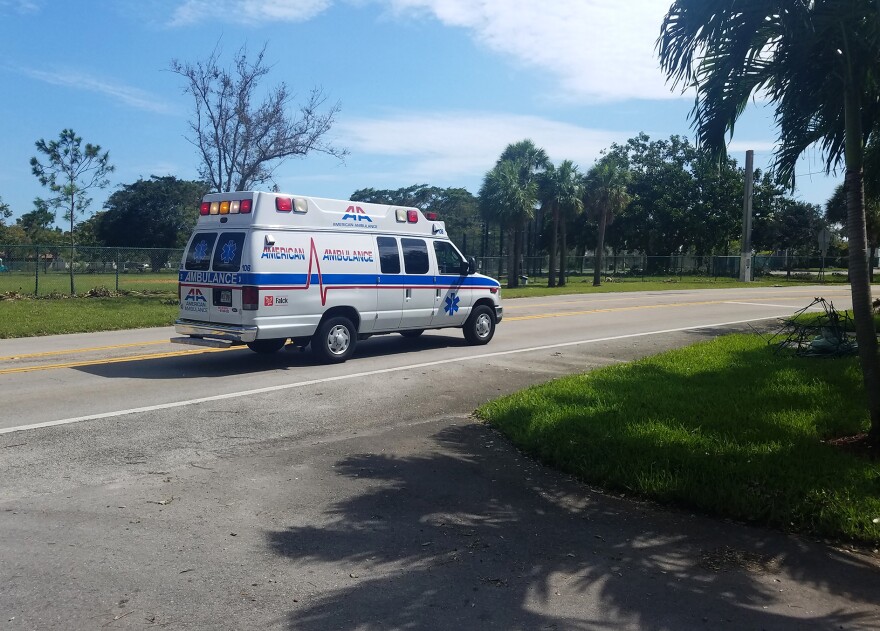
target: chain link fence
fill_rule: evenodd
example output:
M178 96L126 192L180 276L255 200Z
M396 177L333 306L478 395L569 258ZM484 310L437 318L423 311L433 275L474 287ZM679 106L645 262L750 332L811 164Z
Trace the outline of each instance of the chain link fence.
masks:
M59 246L0 246L0 295L12 293L40 296L71 293L71 270L74 292L80 294L102 289L117 291L175 293L177 288L177 270L183 253L183 249L81 247Z
M722 278L740 278L741 256L709 256L699 257L692 255L651 256L641 255L610 255L603 258L600 276L605 280L629 280L652 281L671 278L717 279ZM848 279L848 257L808 257L756 255L752 257L752 278L771 276L809 282L844 281ZM521 284L545 284L549 276L549 257L523 257ZM567 279L593 278L596 260L593 255L568 257L565 266ZM506 281L509 262L508 257L485 257L477 259L478 272Z

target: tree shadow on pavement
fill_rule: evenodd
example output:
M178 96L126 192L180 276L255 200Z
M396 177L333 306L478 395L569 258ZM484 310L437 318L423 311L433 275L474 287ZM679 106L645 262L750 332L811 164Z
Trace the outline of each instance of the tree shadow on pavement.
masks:
M715 628L722 625L731 629L877 628L880 620L876 607L880 573L872 560L838 552L819 544L772 532L694 516L595 492L520 455L493 429L477 424L451 425L434 436L419 456L410 457L370 454L351 456L337 463L333 470L363 488L358 494L336 500L318 523L266 533L270 547L305 575L318 565L339 574L333 590L317 590L288 613L288 628L306 631L416 629L590 630L620 628L649 629Z

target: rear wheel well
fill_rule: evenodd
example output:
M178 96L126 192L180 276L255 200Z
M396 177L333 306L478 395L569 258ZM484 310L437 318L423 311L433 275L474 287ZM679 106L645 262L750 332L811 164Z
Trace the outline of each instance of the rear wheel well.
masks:
M344 317L350 320L354 326L356 330L359 330L361 320L358 312L355 308L348 306L338 306L327 310L323 315L321 322L323 322L334 317Z

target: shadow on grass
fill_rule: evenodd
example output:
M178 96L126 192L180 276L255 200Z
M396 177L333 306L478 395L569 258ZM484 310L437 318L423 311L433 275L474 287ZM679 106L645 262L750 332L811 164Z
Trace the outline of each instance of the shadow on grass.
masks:
M661 629L704 628L781 629L868 627L879 622L875 608L878 580L877 568L867 561L776 534L660 511L637 503L588 492L583 486L523 458L490 428L474 424L447 428L434 436L417 457L365 454L339 460L333 470L360 490L336 501L312 523L266 533L269 547L295 565L306 583L310 573L325 566L338 574L335 588L306 597L288 615L288 627L302 631L397 629L595 630L617 628Z

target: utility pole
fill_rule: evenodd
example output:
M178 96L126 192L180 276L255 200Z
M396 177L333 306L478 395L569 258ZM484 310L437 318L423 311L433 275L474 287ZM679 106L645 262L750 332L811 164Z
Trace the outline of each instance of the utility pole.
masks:
M746 154L744 197L743 214L743 231L741 245L740 281L748 283L752 281L752 257L751 253L752 211L753 183L754 176L753 173L754 151L749 149Z

